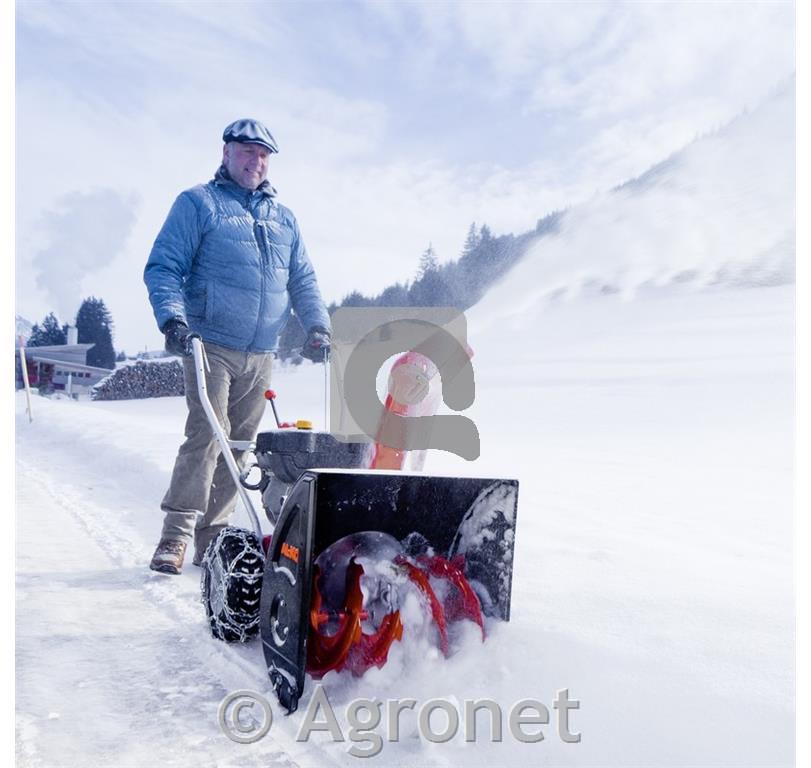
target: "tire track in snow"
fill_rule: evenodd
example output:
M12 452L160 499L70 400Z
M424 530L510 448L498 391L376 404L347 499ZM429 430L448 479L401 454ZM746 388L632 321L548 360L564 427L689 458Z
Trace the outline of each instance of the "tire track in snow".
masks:
M146 544L138 533L116 519L110 508L115 506L88 499L83 486L89 482L93 488L103 487L106 479L95 465L81 465L69 451L55 451L51 440L48 473L30 460L28 454L38 441L30 441L26 446L18 443L17 474L19 485L33 484L51 499L54 508L63 510L80 526L90 540L120 569L143 573L142 580L134 576L126 586L139 590L146 601L175 624L193 663L186 667L202 668L221 681L222 693L214 702L217 706L224 695L241 687L260 692L271 701L275 713L272 731L259 744L268 747L275 744L291 760L301 765L333 766L339 764L319 746L295 741L300 719L287 719L275 702L270 688L259 642L255 641L245 646L230 646L211 638L199 597L199 570L189 563L181 577L168 577L147 570L153 544ZM211 720L211 729L220 737L219 727L214 716ZM243 756L244 746L234 744L233 748ZM276 753L265 751L265 758ZM27 514L23 507L19 514ZM72 478L68 482L59 478Z

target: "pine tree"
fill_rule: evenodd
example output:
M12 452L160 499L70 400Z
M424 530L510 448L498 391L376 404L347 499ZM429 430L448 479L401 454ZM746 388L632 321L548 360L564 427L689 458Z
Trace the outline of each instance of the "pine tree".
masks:
M445 306L456 306L456 301L452 291L440 269L427 270L422 278L414 283L409 292L409 304L418 307Z
M481 240L480 235L477 233L475 221L470 226L463 248L461 256L463 257L468 256L477 248Z
M374 305L374 301L358 291L353 291L343 299L341 306L348 307L366 307Z
M76 323L79 343L91 343L96 345L87 351L87 364L110 369L115 368L115 353L112 341L113 321L103 301L94 297L89 297L82 302L76 317Z
M398 283L388 287L376 298L376 306L393 307L397 307L408 306L409 302L409 291L408 286L398 282Z
M30 336L27 345L32 347L56 345L63 345L67 343L66 326L60 327L59 322L53 312L51 312L43 319L41 327L38 323L32 327Z
M420 258L416 280L421 280L427 273L437 271L439 265L437 256L430 242L428 248L423 253Z

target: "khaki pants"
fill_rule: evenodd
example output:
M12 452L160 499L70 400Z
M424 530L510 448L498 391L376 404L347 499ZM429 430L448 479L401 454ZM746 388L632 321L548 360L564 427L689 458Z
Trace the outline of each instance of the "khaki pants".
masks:
M160 506L165 513L162 538L187 541L194 533L195 545L195 561L199 563L210 541L226 526L235 506L237 489L220 454L219 447L199 400L193 358L183 358L185 387L188 415L185 427L185 440L178 452L169 488ZM254 440L267 402L263 396L270 383L272 355L243 352L207 343L205 347L210 369L206 374L208 396L228 438L235 440ZM239 464L241 452L233 451Z

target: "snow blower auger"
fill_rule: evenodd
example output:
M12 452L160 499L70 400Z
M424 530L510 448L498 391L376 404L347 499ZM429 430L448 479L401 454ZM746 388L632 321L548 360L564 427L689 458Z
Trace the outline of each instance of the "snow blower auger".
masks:
M484 639L486 616L509 621L513 553L518 487L516 480L432 476L399 471L409 458L371 443L344 443L328 433L312 431L305 422L284 426L278 419L273 392L267 392L279 429L259 434L254 445L227 439L209 402L205 386L205 352L197 338L193 345L200 398L255 530L227 527L209 546L202 561L201 596L213 635L221 640L243 642L260 633L270 681L282 706L292 714L304 689L305 672L318 679L331 670L348 670L357 676L386 662L391 645L412 631L429 631L443 654L450 654L452 624L461 620L474 621ZM385 412L411 416L414 408L398 406L394 382L415 369L430 373L431 365L416 362L412 351L395 362ZM264 535L247 490L258 490L273 534ZM231 449L252 450L257 461L240 474ZM423 623L417 627L403 608L420 605ZM253 483L247 478L258 467L260 477Z

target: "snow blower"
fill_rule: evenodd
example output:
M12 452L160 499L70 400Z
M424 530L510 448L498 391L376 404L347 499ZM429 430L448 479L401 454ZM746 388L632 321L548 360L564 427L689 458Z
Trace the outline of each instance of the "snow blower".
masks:
M273 391L267 391L278 429L258 434L254 444L228 440L207 397L205 378L206 359L202 342L196 337L192 342L200 399L252 524L253 531L228 526L210 543L202 562L201 593L212 635L227 642L244 642L260 633L269 678L280 703L290 714L296 710L307 673L318 679L331 670L348 670L357 675L385 663L392 644L403 639L413 626L403 618L404 605L418 605L434 640L444 655L451 653L449 631L454 623L465 619L477 624L484 640L485 616L509 621L518 484L515 480L436 476L402 471L409 457L378 443L342 442L330 433L313 431L309 422L284 423L279 420ZM437 407L435 399L409 406L397 402L397 391L415 371L424 377L437 373L429 361L410 351L393 364L384 414L409 415ZM259 491L272 534L265 536L248 491ZM231 450L251 451L257 459L240 472Z

